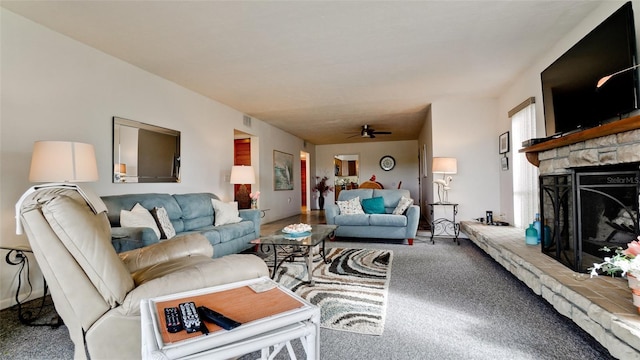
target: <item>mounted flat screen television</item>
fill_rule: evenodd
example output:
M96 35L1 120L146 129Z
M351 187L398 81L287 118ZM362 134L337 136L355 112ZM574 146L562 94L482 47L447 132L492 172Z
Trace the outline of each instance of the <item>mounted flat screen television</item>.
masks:
M599 80L603 77L636 65L637 52L633 12L631 2L628 2L599 25L541 73L546 132L547 137L565 134L597 126L627 117L633 111L639 108L639 90L637 70L626 71L612 77L600 88L595 87Z

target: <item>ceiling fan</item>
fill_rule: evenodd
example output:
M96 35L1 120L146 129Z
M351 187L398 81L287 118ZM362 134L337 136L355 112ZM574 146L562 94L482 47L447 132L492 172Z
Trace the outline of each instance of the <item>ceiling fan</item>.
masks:
M392 132L386 131L377 131L368 125L366 124L364 125L363 125L359 134L360 137L367 138L373 138L377 137L374 135L388 135L392 134ZM359 135L352 135L354 136L349 136L351 137L349 138L354 137Z

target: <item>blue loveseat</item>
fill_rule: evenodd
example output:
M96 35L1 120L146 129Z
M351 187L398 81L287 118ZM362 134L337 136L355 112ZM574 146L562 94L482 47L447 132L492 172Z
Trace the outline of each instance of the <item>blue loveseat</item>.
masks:
M330 225L339 225L335 232L335 236L361 238L371 238L400 239L407 240L408 244L412 245L417 232L420 215L420 208L416 205L411 205L404 214L398 215L392 214L402 197L410 198L410 191L403 189L357 189L353 190L344 190L339 193L338 201L346 201L357 197L361 200L382 197L384 204L384 214L341 214L338 205L332 204L326 206L325 211L326 222Z
M121 252L143 247L159 242L160 240L152 228L121 227L120 220L120 210L130 210L138 203L148 210L152 210L156 207L164 207L176 232L176 236L192 233L202 233L214 247L214 259L229 254L238 253L254 245L249 242L260 237L260 210L240 210L239 215L243 220L238 223L214 226L215 215L211 199L220 199L215 195L211 193L170 194L158 193L145 193L141 194L113 195L101 197L108 210L108 216L112 229L112 243L117 252Z

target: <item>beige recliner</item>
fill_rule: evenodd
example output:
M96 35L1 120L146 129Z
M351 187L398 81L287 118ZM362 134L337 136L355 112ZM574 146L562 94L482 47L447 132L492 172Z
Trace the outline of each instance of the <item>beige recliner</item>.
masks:
M75 359L82 359L88 356L93 359L133 359L141 357L141 337L139 304L141 299L270 275L266 265L260 258L253 255L230 255L212 260L213 249L208 240L199 234L180 237L139 249L117 254L111 243L110 226L105 212L96 213L91 209L104 208L103 204L89 204L76 190L47 188L37 190L25 198L20 208L20 218L39 266L46 280L57 311L67 327L75 346Z

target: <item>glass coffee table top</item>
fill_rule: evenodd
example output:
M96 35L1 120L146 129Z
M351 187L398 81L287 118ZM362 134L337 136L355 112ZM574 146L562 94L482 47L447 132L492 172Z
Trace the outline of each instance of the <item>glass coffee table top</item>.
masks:
M311 231L303 233L295 234L286 233L281 230L276 231L274 234L263 236L257 241L255 243L263 244L280 245L314 246L324 241L328 237L337 229L337 225L313 225Z
M308 278L308 282L313 285L312 271L314 248L319 245L319 253L322 259L326 263L330 262L325 258L325 242L327 238L333 238L333 235L338 226L334 225L313 225L311 231L298 234L285 233L281 229L270 235L261 237L251 242L259 246L258 255L264 258L265 262L272 268L271 276L273 279L278 269L285 261L293 261L297 258L303 258L306 262Z

